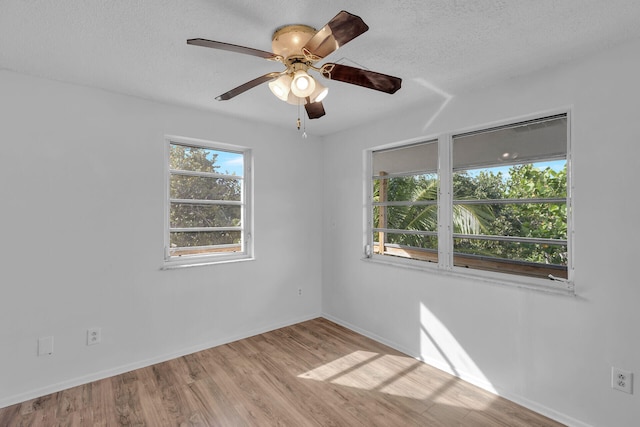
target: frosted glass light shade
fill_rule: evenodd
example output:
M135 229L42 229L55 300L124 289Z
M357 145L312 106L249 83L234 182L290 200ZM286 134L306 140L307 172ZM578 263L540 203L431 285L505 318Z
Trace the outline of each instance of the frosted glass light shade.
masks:
M291 86L291 90L295 96L304 98L310 96L315 89L316 85L316 81L303 70L299 70L295 72Z
M282 101L287 101L291 87L291 83L292 79L289 75L285 74L277 79L268 83L269 87L272 93Z
M310 95L310 99L312 103L315 102L320 102L327 96L328 92L328 88L324 86L320 83L316 81L316 86L314 92Z
M305 98L301 98L294 95L293 91L290 91L289 94L288 98L286 102L292 105L304 105L306 104L306 100Z

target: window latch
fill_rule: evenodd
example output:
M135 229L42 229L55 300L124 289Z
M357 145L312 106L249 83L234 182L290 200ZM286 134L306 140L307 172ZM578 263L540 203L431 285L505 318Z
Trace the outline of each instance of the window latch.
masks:
M371 246L368 244L366 244L364 249L365 255L368 258L372 257L371 256Z
M548 276L550 280L562 282L567 284L571 282L570 281L566 279L554 276L551 274L548 275Z

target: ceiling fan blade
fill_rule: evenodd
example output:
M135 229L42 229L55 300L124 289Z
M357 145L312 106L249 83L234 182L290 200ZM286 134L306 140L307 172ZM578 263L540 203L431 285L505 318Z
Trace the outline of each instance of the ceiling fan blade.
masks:
M311 103L309 97L306 98L305 108L309 119L316 119L326 115L322 102L317 102Z
M401 88L402 79L393 76L353 67L340 64L328 63L321 66L321 74L328 79L340 81L392 94Z
M187 44L200 46L229 51L237 53L245 54L260 57L269 60L277 60L281 61L282 57L273 53L257 49L237 45L216 41L199 38L187 39Z
M245 92L246 91L255 87L261 84L271 80L276 77L280 76L283 73L277 72L272 72L259 77L243 84L227 92L216 97L216 100L221 101L230 99Z
M341 11L310 39L302 49L306 58L314 62L326 57L340 47L368 30L369 28L360 17L345 11Z

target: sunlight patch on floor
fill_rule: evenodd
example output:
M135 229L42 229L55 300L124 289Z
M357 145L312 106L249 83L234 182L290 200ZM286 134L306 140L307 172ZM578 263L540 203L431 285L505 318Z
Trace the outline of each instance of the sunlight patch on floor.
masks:
M328 382L333 384L392 395L422 400L431 398L435 392L445 385L452 377L436 372L434 376L430 374L428 382L424 380L424 371L434 369L410 357L376 353L367 351L357 351L299 375L298 378Z

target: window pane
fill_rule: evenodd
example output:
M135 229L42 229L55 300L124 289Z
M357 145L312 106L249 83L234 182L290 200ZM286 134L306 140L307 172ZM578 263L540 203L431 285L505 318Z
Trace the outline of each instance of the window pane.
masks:
M177 170L216 173L243 176L243 154L205 148L175 144L170 144L170 168Z
M566 198L567 177L566 172L566 159L507 166L500 166L458 171L453 174L454 200L485 199L498 199L507 198L518 199L541 198Z
M438 183L436 174L422 174L413 176L376 179L374 181L374 202L397 201L409 201L430 200L435 201L437 197Z
M171 203L170 216L170 228L177 228L208 227L228 227L241 225L241 206L215 205L203 205L191 204Z
M236 244L240 245L241 241L241 231L209 231L205 232L170 232L170 240L171 248L182 247L207 246Z
M437 236L428 236L408 234L382 233L374 233L373 239L374 243L374 253L380 253L380 240L385 240L384 249L384 255L395 256L420 260L438 262L437 241Z
M170 180L170 198L175 199L219 200L240 201L242 188L241 181L233 179L177 175L171 175Z
M382 228L404 230L433 231L437 230L437 205L430 205L428 206L373 206L373 215L375 228Z
M463 267L545 277L551 274L557 277L567 278L567 247L563 244L538 244L472 239L466 239L454 238L454 265Z
M436 172L438 163L437 140L423 143L377 151L373 152L372 159L372 168L374 176L385 174L400 174L422 172Z
M453 136L453 232L457 234L567 240L567 119L565 114L462 135ZM566 277L567 249L565 242L544 244L482 239L454 238L454 265L484 270L501 271L515 274ZM536 199L548 199L537 203L528 202ZM490 203L501 199L505 203Z
M567 240L567 214L566 205L564 201L555 203L492 204L466 204L462 203L454 205L454 212L468 211L467 217L478 220L472 223L472 219L462 220L465 214L459 213L455 215L457 220L454 224L454 233L491 235L556 239Z
M454 251L462 253L471 254L531 262L549 264L566 265L567 261L567 248L564 243L552 244L525 243L519 242L504 241L477 239L454 238Z
M542 159L553 159L566 158L567 148L567 119L564 115L529 121L487 130L454 136L453 143L453 170L472 169L489 166L517 164L536 162Z
M244 180L244 169L251 158L251 151L243 147L235 147L203 141L195 141L193 146L190 141L168 140L166 166L168 184L166 205L168 209L165 236L167 246L165 260L170 264L178 265L190 263L189 256L214 255L217 260L246 258L251 257L252 244L245 244L249 239L251 231L246 228L251 222L244 219L252 216L251 195L244 192L249 188ZM223 231L224 227L231 230Z
M396 244L402 246L410 246L415 248L432 249L437 249L437 236L429 236L410 234L399 234L387 233L387 242L392 244Z
M372 155L373 187L373 202L383 203L406 202L435 202L428 205L386 206L372 206L374 227L412 231L426 231L435 232L437 228L437 199L439 182L437 177L438 155L438 145L436 140L406 146L376 151ZM373 232L374 252L392 256L437 262L437 237L418 235L410 233L397 233ZM384 241L384 246L375 242Z

